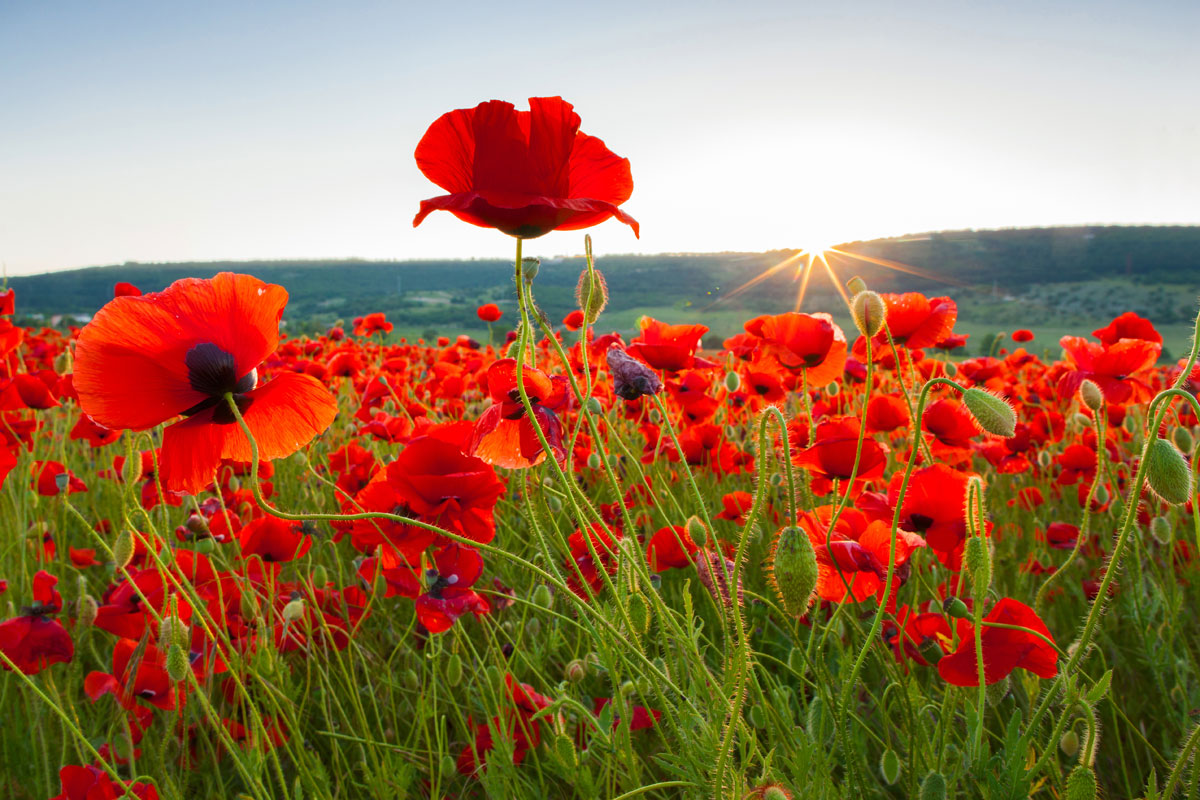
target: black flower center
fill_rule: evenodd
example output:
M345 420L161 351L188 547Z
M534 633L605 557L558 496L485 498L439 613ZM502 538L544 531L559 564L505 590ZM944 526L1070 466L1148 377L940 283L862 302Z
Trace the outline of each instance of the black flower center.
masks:
M233 393L239 411L244 413L253 401L247 394L257 385L257 373L254 369L239 378L237 374L236 361L233 355L212 343L201 343L191 348L185 355L185 363L188 369L189 382L192 389L209 397L205 400L184 411L184 416L192 416L210 408L214 409L213 422L220 424L230 424L236 420L224 399L226 393Z

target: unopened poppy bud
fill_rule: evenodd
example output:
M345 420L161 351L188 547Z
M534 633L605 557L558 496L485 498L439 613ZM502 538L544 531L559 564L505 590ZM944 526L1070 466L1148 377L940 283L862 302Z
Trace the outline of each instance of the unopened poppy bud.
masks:
M852 316L856 326L861 334L869 338L874 337L882 328L886 319L886 306L880 295L867 289L856 294L851 301L851 308Z
M69 355L69 351L64 351L55 358L53 364L54 371L60 375L66 374L69 370L70 366Z
M778 487L782 485L784 478L781 473L773 473L769 479L770 484L774 487Z
M944 600L942 605L943 613L952 618L959 619L969 618L971 614L970 610L961 598L954 596L949 596Z
M1191 452L1194 446L1194 440L1189 430L1180 426L1174 430L1172 437L1175 444L1183 453L1187 454Z
M808 610L814 598L819 575L816 553L806 531L794 525L783 528L775 541L770 563L768 578L776 592L786 613L794 617L803 616Z
M737 392L741 386L741 376L735 371L726 372L724 379L724 385L727 391L732 392Z
M1166 518L1159 516L1151 520L1150 527L1150 531L1155 540L1161 544L1165 545L1169 543L1171 531L1171 526Z
M295 599L287 603L282 610L282 616L285 622L294 623L303 617L305 613L305 603L303 599Z
M851 295L852 296L856 296L859 294L868 290L866 282L859 276L855 275L846 282L846 288Z
M167 648L173 645L183 647L190 645L189 628L178 616L165 616L160 625L158 643L160 649Z
M207 555L213 553L216 549L216 541L210 537L206 537L197 541L193 548L196 553Z
M974 593L977 600L981 600L991 582L991 564L990 553L987 542L982 536L974 536L966 541L963 558L963 564L972 578Z
M1091 421L1086 415L1079 413L1075 413L1070 418L1072 425L1077 428L1085 428L1090 427Z
M441 760L441 775L443 780L447 780L451 777L457 774L457 762L451 755L444 755Z
M840 395L840 385L835 382L827 385L824 390L827 396L834 397Z
M1008 693L1010 686L1010 681L1007 675L1003 679L987 686L985 692L985 698L986 704L990 707L994 707L998 705Z
M576 748L575 743L571 737L562 733L557 733L554 737L552 746L554 754L564 767L572 770L578 767L578 754Z
M772 785L763 788L761 796L764 800L791 800L792 794L783 787L778 785Z
M985 431L994 435L1009 438L1015 435L1016 415L1010 404L1003 399L986 391L972 387L963 392L962 401L980 427Z
M187 674L189 667L187 655L181 647L177 644L173 644L167 649L166 660L166 671L171 680L176 683L183 681Z
M646 600L639 592L629 596L627 609L631 624L635 632L640 635L645 635L649 630L651 618L650 610Z
M113 557L115 568L118 570L125 568L132 561L135 549L135 543L131 532L127 530L123 530L118 536L113 545Z
M1191 468L1186 457L1174 444L1158 436L1152 444L1147 455L1146 472L1147 481L1152 491L1164 501L1170 504L1179 505L1188 501L1193 493L1193 476Z
M1045 469L1050 467L1052 463L1052 457L1049 451L1043 450L1039 451L1037 459L1040 466Z
M554 600L552 592L546 584L539 584L533 594L533 602L540 607L544 609L548 609L552 608Z
M645 395L656 395L662 390L662 383L656 374L646 365L629 355L619 347L613 346L606 352L606 361L613 380L613 390L616 395L630 401L635 400Z
M1061 737L1059 743L1059 748L1063 754L1072 759L1079 751L1080 742L1078 734L1072 729L1068 729Z
M524 257L522 260L522 274L526 282L530 282L535 279L540 269L540 259L536 257Z
M1109 502L1110 495L1106 485L1100 485L1096 487L1094 498L1096 503L1102 506Z
M800 675L805 675L805 652L803 648L797 647L792 647L789 652L787 661L789 669Z
M590 413L595 414L599 414L603 413L603 407L599 399L595 397L589 397L587 404L587 408Z
M1065 792L1063 796L1064 800L1096 800L1098 795L1096 778L1091 766L1084 764L1079 764L1072 770L1067 779Z
M685 527L688 534L698 546L703 547L708 539L708 531L703 521L697 515L693 515L685 521Z
M325 587L329 583L328 572L324 565L319 564L312 570L312 582L314 587L321 588Z
M886 784L893 785L897 782L901 774L901 761L897 753L889 747L883 754L881 758L879 767L880 773Z
M587 674L587 668L585 662L579 659L574 659L566 665L564 673L567 680L572 683L577 683L583 680Z
M89 595L84 594L79 597L78 604L77 617L76 621L78 626L87 627L91 626L96 620L98 613L98 605L96 600Z
M766 725L766 717L761 705L756 704L752 704L747 710L746 716L750 724L757 729L765 729Z
M229 478L228 484L230 491L237 492L241 487L241 481L238 477L234 476Z
M587 270L581 271L576 288L575 297L578 308L582 311L586 320L589 325L594 324L606 306L608 299L608 291L605 279L599 270L593 269L590 274Z
M453 687L458 685L462 678L463 670L461 656L457 653L452 653L447 660L445 674L449 686Z
M945 800L947 791L945 779L941 773L931 771L921 783L919 791L919 800Z
M420 685L420 680L417 672L411 668L409 668L404 672L402 677L405 685L409 690L414 691L418 689Z
M637 688L633 681L626 680L619 686L618 690L622 696L628 696L634 693L637 689Z
M587 466L592 469L599 469L602 463L601 459L598 453L592 452L594 453L589 454L587 461Z
M981 517L982 509L986 506L984 498L984 491L982 479L977 476L973 475L967 480L966 504L965 513L968 532L974 536L982 535L986 521Z
M187 519L185 526L190 533L198 535L209 533L210 529L207 521L201 514L193 513Z
M1084 379L1080 385L1078 392L1080 401L1083 405L1094 413L1099 411L1103 404L1103 395L1101 390L1097 384L1088 379Z
M554 495L547 495L546 500L547 506L553 513L557 513L561 512L563 508L563 504L560 498Z

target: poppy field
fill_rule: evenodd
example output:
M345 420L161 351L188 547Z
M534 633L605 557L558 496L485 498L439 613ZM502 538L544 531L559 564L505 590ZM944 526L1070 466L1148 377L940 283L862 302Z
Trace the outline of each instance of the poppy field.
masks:
M578 114L560 98L531 98L529 112L496 100L441 116L417 146L416 165L448 194L421 202L414 226L436 210L497 231L497 246L512 247L516 313L480 305L490 337L406 341L373 309L316 337L285 335L286 289L240 273L182 280L157 293L122 282L83 327L21 328L10 322L21 297L0 293L2 531L0 566L0 796L41 800L260 798L972 798L1197 797L1200 538L1193 453L1200 426L1198 340L1169 343L1188 357L1162 364L1163 338L1149 319L1126 312L1101 329L1047 343L1015 329L987 356L965 357L953 298L876 292L855 278L844 289L853 328L842 329L828 313L791 311L748 318L737 336L709 342L705 326L643 317L633 335L606 329L604 264L588 251L571 314L553 321L537 305L539 261L522 256L525 241L614 219L636 234L639 223L621 208L634 191L630 163L581 130Z

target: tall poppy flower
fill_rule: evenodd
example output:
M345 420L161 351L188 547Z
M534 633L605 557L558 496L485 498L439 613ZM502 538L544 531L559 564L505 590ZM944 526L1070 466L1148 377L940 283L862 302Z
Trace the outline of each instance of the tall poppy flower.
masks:
M517 382L515 359L507 358L494 362L487 371L488 391L493 403L477 421L465 452L489 464L509 468L527 468L541 463L546 455L532 421L525 412ZM564 463L566 455L563 446L563 426L554 410L566 401L565 380L552 378L533 366L522 369L522 382L537 424L558 461Z
M479 458L463 454L457 444L431 436L423 436L412 440L402 453L387 468L387 481L404 501L408 509L422 519L482 543L490 542L495 536L493 508L505 489L493 468Z
M246 462L251 458L249 444L223 398L231 392L258 444L260 459L288 457L327 428L336 415L336 401L318 381L306 375L286 371L260 386L257 368L278 348L278 327L287 299L287 291L248 275L221 273L211 279L182 279L159 293L115 298L102 308L80 334L77 342L74 382L82 409L99 424L112 429L146 430L182 414L185 419L165 429L162 440L160 477L165 489L196 494L210 484L223 458Z
M1149 399L1153 393L1149 383L1150 373L1161 353L1161 343L1139 338L1124 338L1109 344L1092 342L1082 337L1064 336L1060 341L1069 366L1058 382L1057 388L1059 399L1073 395L1085 379L1093 381L1101 390L1106 400L1114 404L1136 403Z
M716 367L715 363L696 356L696 351L704 334L710 329L701 324L687 324L671 325L643 315L637 322L642 333L633 340L626 350L654 368L674 372L686 369Z
M778 315L764 315L746 322L744 327L747 332L761 340L761 355L775 358L781 366L791 371L806 370L809 386L823 386L840 379L846 362L847 347L844 333L827 313L809 314L797 312L788 312Z
M0 650L22 672L28 675L35 674L55 663L72 661L74 653L74 646L70 636L58 620L49 618L60 611L62 606L61 596L55 588L58 578L44 571L38 571L33 578L34 605L27 608L22 616L0 623Z
M440 633L449 629L459 617L468 612L481 616L487 614L491 609L489 602L471 588L482 574L483 561L478 552L472 548L452 542L435 552L433 559L435 567L428 573L429 583L425 592L416 599L416 610L418 621L431 633Z
M535 238L554 230L577 230L593 226L614 217L639 233L638 222L617 207L630 198L633 188L629 161L610 152L601 139L580 132L580 118L562 97L530 98L530 111L517 111L511 103L495 100L481 103L473 109L460 109L444 114L433 123L418 144L414 155L421 173L450 194L422 201L413 223L415 228L434 210L447 210L462 220L477 226L495 228L514 237Z
M1001 680L1017 668L1023 668L1045 679L1053 678L1057 673L1057 654L1051 643L1053 639L1044 623L1031 608L1011 598L1002 598L983 620L984 629L981 635L985 685L991 685ZM976 658L974 625L965 618L958 623L959 645L955 652L948 654L938 662L938 670L943 679L955 686L979 686L978 665ZM988 626L987 622L1027 628L1029 631ZM1041 637L1028 632L1036 631Z

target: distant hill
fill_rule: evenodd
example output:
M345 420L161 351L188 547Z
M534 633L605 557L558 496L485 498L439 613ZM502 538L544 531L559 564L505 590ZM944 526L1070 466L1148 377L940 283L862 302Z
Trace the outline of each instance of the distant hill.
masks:
M1186 320L1194 311L1195 290L1200 287L1200 226L1099 226L941 232L843 244L839 251L912 268L904 272L843 255L830 255L829 262L842 282L858 273L874 288L886 291L918 290L952 295L962 304L994 309L994 315L1019 310L998 305L1023 297L1050 314L1076 314L1085 319L1106 315L1108 306L1145 304L1163 324ZM186 276L207 277L224 270L247 272L287 288L291 294L286 316L293 330L315 329L373 311L384 311L397 326L412 330L480 329L474 310L481 302L494 302L513 310L511 262L498 259L463 261L281 261L124 264L63 271L10 279L22 317L45 319L58 314L89 316L111 297L114 283L127 280L145 291L160 290L173 281ZM695 312L708 307L756 313L775 312L792 309L800 285L793 263L733 297L731 291L795 254L796 250L759 253L612 255L597 260L610 288L610 310L618 312L647 307L674 307ZM557 320L573 307L573 292L583 258L565 258L544 262L536 281L536 297L550 316ZM823 266L809 283L805 309L834 308L840 303ZM1087 293L1063 287L1107 284L1108 288ZM1161 297L1140 289L1162 289ZM1114 288L1129 285L1140 291Z

